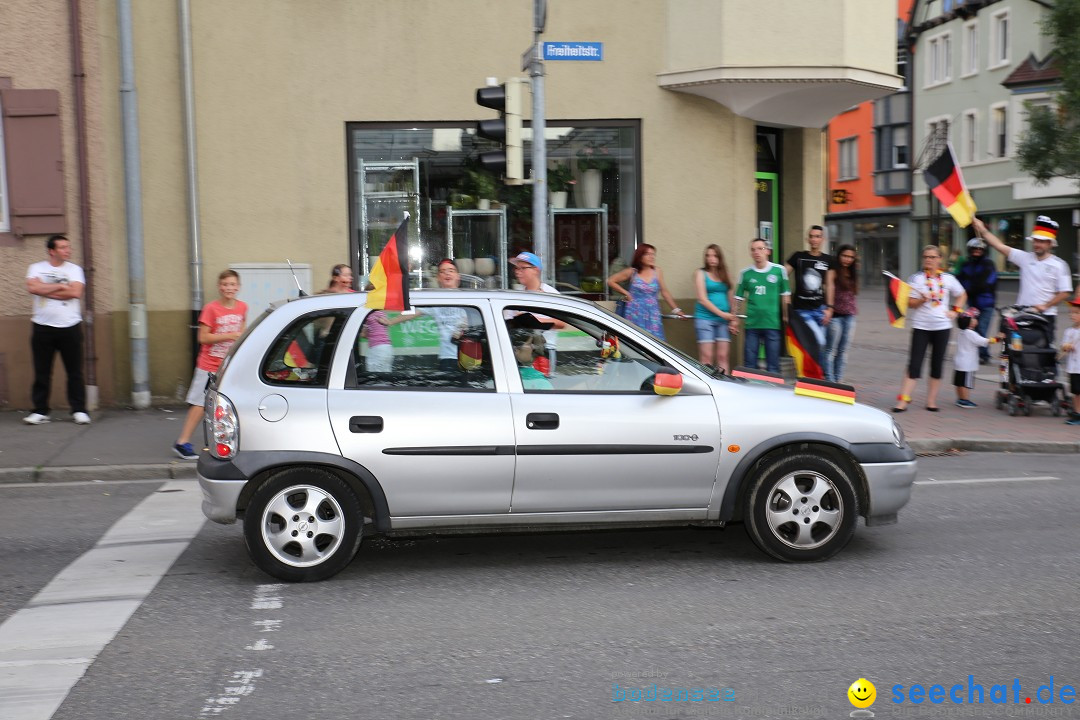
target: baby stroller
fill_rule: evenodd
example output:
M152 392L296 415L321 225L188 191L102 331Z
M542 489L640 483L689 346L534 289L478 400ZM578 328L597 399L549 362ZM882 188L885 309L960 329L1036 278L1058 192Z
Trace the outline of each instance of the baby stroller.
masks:
M1000 372L1001 386L997 393L995 404L998 409L1007 408L1011 417L1022 411L1026 416L1031 414L1033 404L1042 401L1047 402L1053 415L1060 416L1065 402L1063 386L1057 379L1057 360L1049 320L1042 314L1029 307L1012 306L999 309L1000 318L999 335L1002 345Z

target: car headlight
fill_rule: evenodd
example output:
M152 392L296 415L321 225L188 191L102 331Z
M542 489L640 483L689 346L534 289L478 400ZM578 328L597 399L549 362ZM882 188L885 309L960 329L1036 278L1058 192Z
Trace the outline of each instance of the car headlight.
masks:
M904 447L906 440L904 432L901 426L893 419L892 428L892 432L895 444L900 448Z

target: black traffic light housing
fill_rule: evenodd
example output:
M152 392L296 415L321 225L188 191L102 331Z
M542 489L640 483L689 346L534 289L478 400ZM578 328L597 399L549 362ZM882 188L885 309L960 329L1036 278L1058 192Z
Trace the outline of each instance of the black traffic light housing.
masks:
M478 136L502 144L504 149L480 153L478 160L484 169L503 175L505 183L513 185L524 184L524 171L522 137L522 98L525 81L519 78L510 78L504 84L479 88L476 92L476 101L479 105L499 111L499 119L484 120L477 123L476 132Z

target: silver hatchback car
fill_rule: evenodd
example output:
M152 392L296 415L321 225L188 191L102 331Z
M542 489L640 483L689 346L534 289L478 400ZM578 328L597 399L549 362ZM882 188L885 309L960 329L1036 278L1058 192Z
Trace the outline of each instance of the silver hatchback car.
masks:
M253 322L210 382L205 403L209 450L197 463L206 517L227 524L242 516L246 545L255 565L276 578L291 581L324 580L348 566L365 534L676 525L720 526L740 520L761 550L784 561L819 561L838 553L852 537L860 514L868 525L892 523L908 500L916 473L916 457L893 418L871 407L797 395L791 388L718 374L596 304L569 296L511 291L424 291L413 294L413 312L397 313L364 308L365 294L326 294L280 303Z

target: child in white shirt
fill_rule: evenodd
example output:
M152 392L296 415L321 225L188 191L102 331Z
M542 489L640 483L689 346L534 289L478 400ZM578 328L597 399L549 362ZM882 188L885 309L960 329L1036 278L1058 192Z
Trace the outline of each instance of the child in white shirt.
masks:
M1071 326L1065 330L1060 348L1060 354L1065 364L1065 371L1069 374L1070 382L1070 391L1072 395L1072 410L1066 424L1073 425L1080 425L1080 300L1069 300Z
M972 308L956 317L956 321L960 331L957 336L954 360L954 376L953 383L956 389L957 399L955 404L959 407L967 409L977 407L977 404L969 399L969 390L974 387L975 373L979 366L978 349L989 344L989 339L980 335L971 327L975 322L974 317L978 311Z

